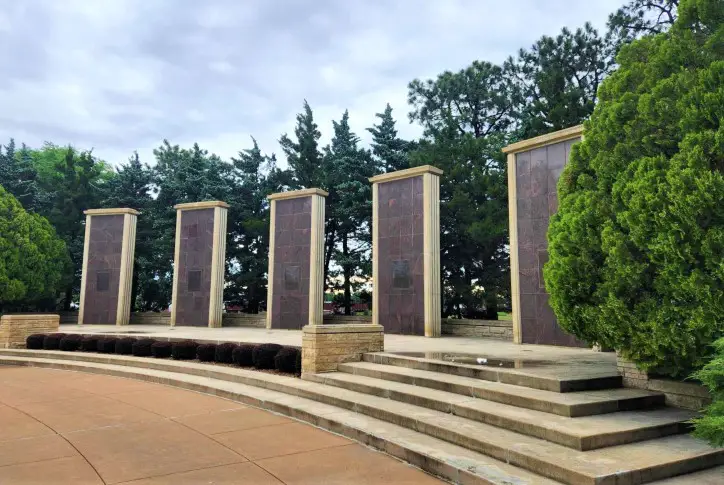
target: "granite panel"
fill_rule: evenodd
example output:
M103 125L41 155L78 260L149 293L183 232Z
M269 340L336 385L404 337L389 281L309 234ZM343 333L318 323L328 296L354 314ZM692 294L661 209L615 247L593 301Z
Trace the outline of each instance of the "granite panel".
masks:
M83 319L85 324L115 324L118 300L124 219L124 215L95 215L90 217L91 221L88 255L84 309L84 315Z
M378 242L379 274L373 291L379 292L378 305L379 322L385 329L385 333L424 335L424 214L423 176L418 176L405 179L380 183L378 187Z
M290 199L276 200L275 231L274 258L274 266L273 293L271 324L272 328L289 329L300 329L307 324L309 317L309 299L312 213L311 215L312 196Z
M579 138L534 149L516 154L516 167L518 247L521 319L521 333L523 343L529 343L568 346L586 346L558 326L555 315L548 303L543 274L543 268L548 259L547 242L547 231L550 217L556 212L558 205L556 189L558 180L568 160L571 147Z
M214 208L193 210L181 210L181 234L176 234L180 239L177 298L173 303L176 307L176 326L208 326L210 300L214 221Z

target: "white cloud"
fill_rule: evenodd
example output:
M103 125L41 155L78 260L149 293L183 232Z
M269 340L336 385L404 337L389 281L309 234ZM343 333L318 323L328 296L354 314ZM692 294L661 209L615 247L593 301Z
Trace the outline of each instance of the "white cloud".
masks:
M445 70L459 70L475 60L499 62L544 34L553 35L564 26L575 28L590 20L599 28L623 0L591 2L516 0L389 0L243 0L106 0L97 3L86 0L0 0L0 49L4 70L0 83L0 144L11 137L37 147L45 140L88 148L112 163L124 162L135 149L150 163L153 149L165 138L184 147L198 141L201 146L226 158L249 146L252 134L265 152L281 154L277 141L283 132L292 133L296 115L305 99L309 100L326 144L332 133L331 121L349 109L351 126L364 141L370 140L365 129L376 122L375 114L391 103L403 137L419 136L421 128L408 124L407 84L411 79L432 77Z

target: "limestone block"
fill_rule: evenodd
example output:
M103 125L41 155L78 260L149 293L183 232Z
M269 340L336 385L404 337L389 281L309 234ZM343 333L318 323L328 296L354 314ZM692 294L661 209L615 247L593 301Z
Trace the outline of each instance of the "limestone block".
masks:
M58 332L60 317L58 314L18 314L16 315L3 315L0 319L0 348L12 349L13 348L25 348L26 344L26 340L29 335L40 333L53 333Z
M369 352L379 352L384 350L384 333L382 325L366 324L342 324L338 325L308 325L303 328L302 349L302 373L315 373L336 371L339 363L361 360L362 354Z

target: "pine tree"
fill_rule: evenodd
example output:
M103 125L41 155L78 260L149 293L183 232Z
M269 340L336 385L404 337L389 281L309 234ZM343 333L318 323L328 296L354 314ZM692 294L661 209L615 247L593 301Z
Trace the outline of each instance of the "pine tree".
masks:
M409 168L409 152L412 145L411 143L398 137L398 133L395 126L396 123L392 115L392 109L388 102L383 113L377 113L375 116L380 119L380 122L372 127L367 129L373 136L371 145L373 154L379 170L383 172L391 172L404 169Z
M289 138L287 134L283 134L279 141L290 168L295 188L308 188L319 187L323 186L322 157L318 144L321 134L314 120L312 109L305 99L303 106L303 112L296 116L297 123L294 131L296 142Z

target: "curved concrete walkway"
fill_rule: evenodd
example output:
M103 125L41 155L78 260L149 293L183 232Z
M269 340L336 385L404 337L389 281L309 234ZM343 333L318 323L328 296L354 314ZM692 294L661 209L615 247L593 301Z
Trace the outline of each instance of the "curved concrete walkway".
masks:
M155 384L115 377L46 369L0 366L0 482L17 485L43 484L64 485L130 484L137 485L166 484L180 485L206 483L237 485L367 484L428 485L444 483L385 455L368 449L347 439L290 419L212 396Z

